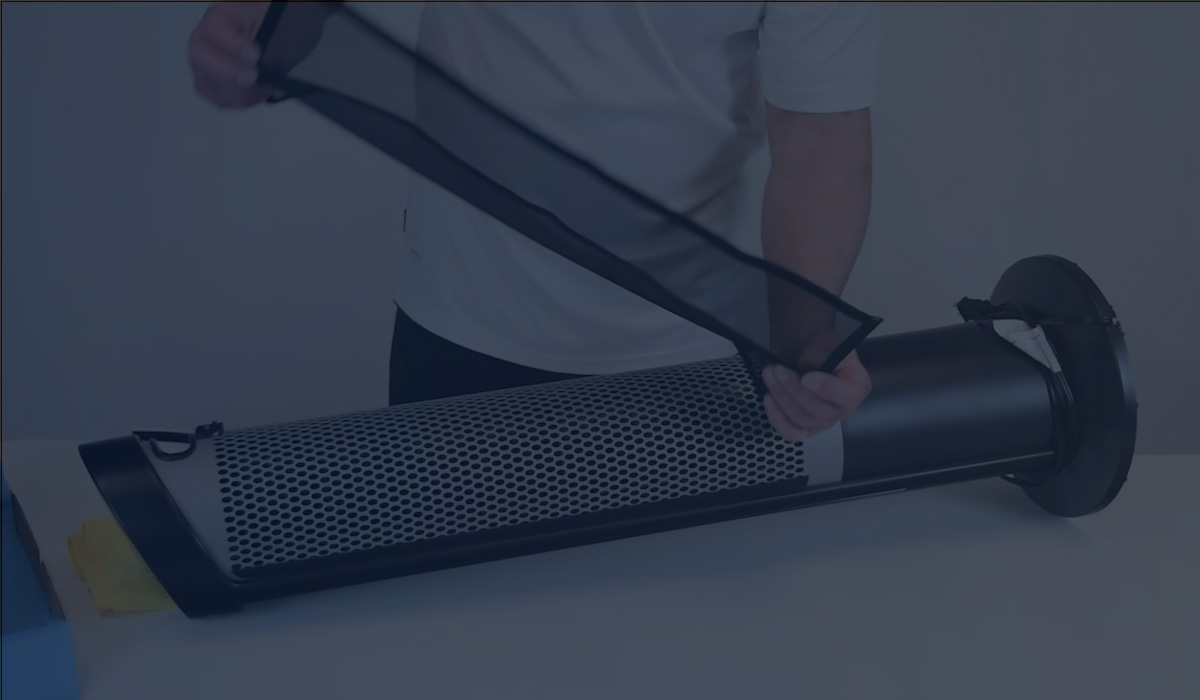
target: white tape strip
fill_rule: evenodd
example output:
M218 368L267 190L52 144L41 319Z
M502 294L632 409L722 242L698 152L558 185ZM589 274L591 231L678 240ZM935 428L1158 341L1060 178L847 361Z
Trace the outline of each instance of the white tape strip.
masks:
M1062 372L1061 366L1051 345L1040 327L1031 326L1019 319L999 319L992 322L993 328L1000 336L1057 374Z

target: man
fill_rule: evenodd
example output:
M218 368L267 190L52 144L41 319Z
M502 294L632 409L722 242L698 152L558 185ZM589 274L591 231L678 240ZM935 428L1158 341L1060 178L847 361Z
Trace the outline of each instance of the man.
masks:
M652 2L474 3L430 2L423 11L418 48L472 88L631 186L742 245L739 227L748 206L761 206L762 255L838 295L843 291L863 240L870 202L871 153L869 108L874 92L880 21L877 3L845 2ZM406 254L400 262L390 389L393 403L720 357L732 352L727 342L554 255L421 178L414 178L405 223ZM220 108L243 109L263 102L270 90L254 83L258 51L252 41L266 4L233 2L213 4L190 38L188 51L197 91ZM776 431L789 440L803 440L849 417L870 391L870 378L853 353L832 373L796 374L780 366L765 369L765 410ZM761 201L748 200L744 180L747 164L765 134L771 163Z

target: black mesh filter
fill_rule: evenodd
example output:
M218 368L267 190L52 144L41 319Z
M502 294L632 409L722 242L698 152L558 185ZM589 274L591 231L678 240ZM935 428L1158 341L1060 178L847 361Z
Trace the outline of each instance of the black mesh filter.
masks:
M427 57L391 37L341 3L274 2L259 32L261 81L276 87L278 99L295 98L522 235L673 313L730 340L742 350L801 371L833 368L879 324L878 320L792 272L740 251L717 235L629 187L521 123L456 80Z

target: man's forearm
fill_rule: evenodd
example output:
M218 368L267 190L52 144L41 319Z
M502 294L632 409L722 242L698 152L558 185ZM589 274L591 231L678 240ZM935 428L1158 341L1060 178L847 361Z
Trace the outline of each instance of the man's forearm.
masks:
M861 248L867 225L871 196L871 149L869 112L863 111L824 115L774 114L772 160L763 203L762 232L765 257L803 276L835 294L841 295Z
M871 198L871 147L869 111L865 110L835 114L800 114L771 109L768 116L772 161L764 195L762 225L763 250L766 259L788 269L839 296L843 292L860 251L866 231ZM831 330L833 319L826 304L799 295L774 293L772 301L773 335L789 348L818 332Z

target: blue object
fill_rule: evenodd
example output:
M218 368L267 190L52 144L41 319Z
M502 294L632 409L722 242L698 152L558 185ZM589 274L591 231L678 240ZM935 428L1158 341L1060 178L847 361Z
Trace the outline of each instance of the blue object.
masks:
M30 558L18 536L11 492L6 480L0 479L3 483L2 592L2 673L0 677L0 694L6 700L79 700L80 694L72 638L68 622L54 617Z

